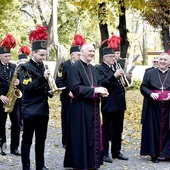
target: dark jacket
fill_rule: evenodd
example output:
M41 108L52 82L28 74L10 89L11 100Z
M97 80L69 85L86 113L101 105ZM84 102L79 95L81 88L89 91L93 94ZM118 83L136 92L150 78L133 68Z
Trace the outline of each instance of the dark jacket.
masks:
M9 74L6 72L4 67L2 63L0 61L0 95L6 95L8 91L10 84L11 81L15 70L16 66L15 64L9 63L8 66L10 71Z
M49 113L48 96L52 97L47 93L50 89L48 83L48 82L43 75L45 70L44 65L38 65L32 60L28 61L30 62L25 63L22 67L23 72L24 74L23 76L24 78L22 82L23 86L23 101L22 99L23 107L23 117L26 117L30 115L48 115Z
M122 111L126 110L125 94L125 90L123 86L121 85L120 80L114 77L115 70L114 72L107 64L103 63L97 67L97 69L102 79L102 86L106 87L108 89L109 95L107 98L102 99L102 101L101 108L102 112L109 112ZM112 82L108 81L108 77L109 78L112 77Z
M63 90L62 91L60 95L60 100L63 101L69 101L70 99L69 95L68 95L70 90L69 90L67 77L69 70L69 69L72 64L71 60L70 59L60 64L58 71L58 73L56 77L56 80L55 81L58 88L65 87L67 88Z

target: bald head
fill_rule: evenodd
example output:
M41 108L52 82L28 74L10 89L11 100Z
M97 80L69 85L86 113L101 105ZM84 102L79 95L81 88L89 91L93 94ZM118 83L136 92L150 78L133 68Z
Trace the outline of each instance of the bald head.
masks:
M170 55L168 53L164 52L160 54L158 58L159 59L163 56L167 58L167 60L170 60Z
M88 43L84 43L86 44L82 45L81 50L82 55L81 58L82 60L88 63L90 63L94 57L95 51L95 49L93 45Z
M158 68L163 71L167 70L169 68L170 60L170 55L167 53L164 52L160 54L158 58L159 59L158 62Z
M88 43L84 43L81 48L81 51L86 50L91 47L91 48L95 48L94 47L92 44Z

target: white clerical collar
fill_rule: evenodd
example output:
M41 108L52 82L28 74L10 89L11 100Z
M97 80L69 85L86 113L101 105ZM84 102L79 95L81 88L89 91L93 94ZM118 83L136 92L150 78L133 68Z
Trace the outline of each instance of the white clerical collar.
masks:
M88 65L91 64L89 63L86 61L85 62L81 57L80 61L81 60Z
M169 68L168 68L165 70L158 69L163 73L166 73L164 72L168 71Z

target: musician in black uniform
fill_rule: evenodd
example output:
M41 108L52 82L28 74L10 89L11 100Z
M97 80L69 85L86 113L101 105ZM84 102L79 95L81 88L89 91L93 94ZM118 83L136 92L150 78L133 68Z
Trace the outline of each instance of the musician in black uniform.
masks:
M103 133L103 161L112 163L113 160L109 157L109 150L110 130L110 126L112 129L111 150L112 158L116 158L122 160L127 160L129 159L121 154L121 137L123 130L124 113L126 109L125 93L125 89L120 80L120 77L123 76L124 72L122 68L117 69L113 67L116 60L115 57L115 52L118 48L115 49L106 47L104 48L103 49L103 63L97 67L97 69L103 81L103 85L102 83L102 85L108 89L109 94L108 98L104 98L102 101L101 106L102 115L103 119L103 127L102 125ZM106 81L104 83L104 80L108 80L108 77L112 77L113 75L115 78L112 83L110 83Z
M11 48L14 48L16 44L16 42L14 38L11 34L9 34L1 41L0 48L0 150L0 154L4 156L6 155L5 149L6 147L6 122L8 113L4 111L3 105L9 103L9 98L6 96L8 92L11 81L13 77L16 66L15 64L10 63L10 59L11 57L10 52ZM14 108L12 112L8 114L11 122L11 137L10 152L15 155L20 155L19 151L18 150L20 138L20 130L18 118L17 107L17 102L15 102ZM19 80L17 79L15 80L14 81L14 85L19 85Z
M45 170L49 169L45 167L44 155L45 147L45 143L49 118L49 110L48 97L52 97L52 95L49 88L48 79L50 75L50 70L46 70L43 64L43 60L46 58L47 52L47 37L48 37L45 26L41 26L39 25L37 29L31 32L29 38L32 43L32 56L30 60L22 66L22 69L24 78L22 82L23 86L23 96L22 100L23 106L23 125L24 123L21 148L21 152L22 164L23 170L30 170L30 150L34 133L35 131L35 154L36 170Z
M18 54L19 52L18 59L19 59L17 63L18 69L19 70L18 75L19 73L18 78L22 80L22 75L21 66L27 62L28 62L28 55L30 54L30 50L28 46L23 46L19 49ZM22 98L19 98L18 101L18 115L20 127L20 130L23 130L23 123L22 116L23 118L22 111ZM22 91L22 86L20 83L19 89Z
M68 86L68 82L67 77L69 70L70 66L74 63L80 59L81 54L80 49L81 45L85 42L82 36L80 35L75 35L74 38L74 42L71 44L73 44L70 49L70 59L60 64L58 71L58 73L56 79L56 84L58 88L65 87L67 88L65 89L64 89L60 95L61 107L61 116L62 134L62 142L63 148L66 148L67 140L67 133L69 117L69 109L70 105L71 93ZM80 40L82 41L79 41Z

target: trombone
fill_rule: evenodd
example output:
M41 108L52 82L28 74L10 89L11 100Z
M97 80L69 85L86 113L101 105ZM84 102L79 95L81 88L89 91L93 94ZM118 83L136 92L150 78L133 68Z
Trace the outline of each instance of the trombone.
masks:
M124 85L122 86L126 88L130 87L130 85L127 79L125 74L124 74L120 76L120 80L122 85ZM116 70L121 69L122 69L121 65L116 61L115 62L116 66Z

